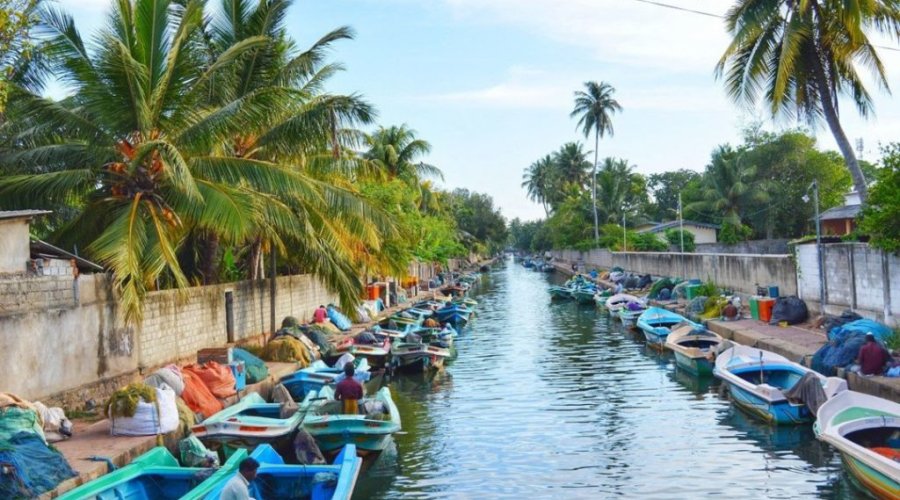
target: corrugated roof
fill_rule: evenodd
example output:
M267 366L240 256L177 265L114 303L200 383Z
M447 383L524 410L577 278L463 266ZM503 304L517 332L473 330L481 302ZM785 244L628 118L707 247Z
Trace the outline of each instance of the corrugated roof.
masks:
M37 256L49 255L57 258L74 259L80 271L104 272L104 268L100 265L78 256L41 240L34 238L30 242L30 246L33 258Z
M650 232L655 233L669 229L679 227L680 221L669 221L671 222L662 223L654 227L643 230L640 232ZM713 229L717 230L720 229L720 225L706 223L687 220L684 220L682 225Z
M820 220L830 220L853 219L857 217L861 209L861 205L844 205L846 206L834 207L829 209L821 213L819 217Z
M0 211L0 220L5 219L30 218L40 215L44 215L52 213L51 211L43 210L17 210L13 211Z

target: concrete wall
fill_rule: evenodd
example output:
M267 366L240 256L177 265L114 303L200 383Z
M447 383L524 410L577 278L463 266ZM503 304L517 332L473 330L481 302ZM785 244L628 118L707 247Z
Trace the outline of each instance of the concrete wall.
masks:
M13 273L24 273L26 270L26 264L30 257L30 248L29 223L27 218L18 218L14 219L4 219L0 220L0 274Z
M678 276L703 279L711 279L720 286L734 290L740 294L749 295L756 293L756 284L763 285L775 284L779 286L783 295L797 294L795 265L789 255L753 255L629 252L610 252L606 250L594 250L587 252L566 250L553 252L554 258L567 263L576 262L583 263L588 270L592 267L606 269L618 266L630 272L660 276Z
M848 308L863 316L897 326L900 313L900 258L895 255L886 254L863 243L840 243L823 245L825 293L825 313L839 314ZM813 311L822 311L817 248L815 244L797 245L796 251L798 266L798 283L800 295Z
M739 243L732 245L727 245L723 243L711 243L697 244L695 252L698 253L742 254L763 254L784 255L790 253L788 243L789 239L774 239L770 240L753 240Z
M182 291L168 290L149 294L145 303L143 323L139 326L124 326L105 275L55 276L11 277L0 280L0 362L4 368L0 373L0 391L12 392L28 399L44 398L88 386L96 387L108 382L114 389L120 379L176 360L193 358L199 348L223 346L227 342L225 292L233 293L234 341L249 339L271 331L271 300L268 280L189 288ZM279 277L276 281L275 319L278 327L284 316L293 315L302 320L309 318L317 305L337 301L323 285L309 275ZM85 397L96 392L84 391Z

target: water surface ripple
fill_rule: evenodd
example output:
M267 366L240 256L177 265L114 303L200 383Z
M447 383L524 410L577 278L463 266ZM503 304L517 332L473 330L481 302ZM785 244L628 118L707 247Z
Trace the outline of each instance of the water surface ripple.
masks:
M627 332L594 309L570 303L551 304L546 288L553 279L512 263L486 276L474 297L480 302L477 319L457 341L458 357L441 375L396 378L390 385L402 416L404 434L396 436L396 449L386 453L360 481L355 498L391 499L398 498L686 498L709 497L750 498L856 498L858 493L847 484L837 454L814 438L810 426L774 428L756 423L721 396L716 381L695 379L675 369L673 358L646 349L637 334Z

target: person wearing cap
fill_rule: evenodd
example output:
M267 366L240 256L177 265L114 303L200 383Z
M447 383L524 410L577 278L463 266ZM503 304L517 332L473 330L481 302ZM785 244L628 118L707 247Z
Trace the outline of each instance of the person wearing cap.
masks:
M259 462L253 458L248 457L239 464L239 472L232 477L225 486L219 496L220 500L254 500L249 494L249 485L256 477L259 466Z
M890 357L889 353L876 341L873 333L870 332L866 334L866 340L864 345L860 349L857 362L860 366L860 372L864 375L881 375L887 362L889 361Z

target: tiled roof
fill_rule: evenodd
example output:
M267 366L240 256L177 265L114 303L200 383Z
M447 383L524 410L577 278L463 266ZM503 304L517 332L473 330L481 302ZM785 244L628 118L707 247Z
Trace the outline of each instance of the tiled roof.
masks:
M830 220L853 219L857 217L861 209L861 205L844 205L846 206L833 207L821 213L819 217L820 220Z

